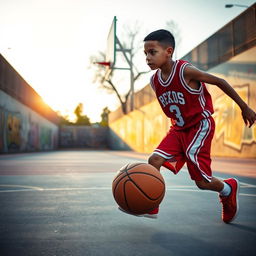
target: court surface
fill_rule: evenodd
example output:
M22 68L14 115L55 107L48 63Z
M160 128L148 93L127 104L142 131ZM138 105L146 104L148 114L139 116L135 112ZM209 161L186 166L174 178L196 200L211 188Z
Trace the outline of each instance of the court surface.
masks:
M35 256L39 255L54 256L112 256L150 256L195 255L200 256L255 255L256 229L256 161L234 161L222 159L214 161L213 166L216 171L215 176L223 178L232 176L240 179L240 212L233 224L224 224L221 219L221 207L216 193L199 190L190 179L185 168L176 176L164 168L161 172L166 180L166 195L160 209L159 219L155 220L131 216L118 211L112 196L111 186L112 180L119 168L130 162L146 162L146 155L130 152L108 151L90 151L74 150L39 153L0 155L0 255ZM229 174L233 171L234 175Z

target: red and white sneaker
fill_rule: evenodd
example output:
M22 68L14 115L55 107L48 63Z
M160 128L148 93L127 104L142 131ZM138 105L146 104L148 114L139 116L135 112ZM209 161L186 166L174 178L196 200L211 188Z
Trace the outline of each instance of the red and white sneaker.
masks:
M148 213L140 215L142 217L150 218L155 219L159 218L158 217L159 207L158 207L154 209Z
M150 212L145 214L134 214L126 211L120 207L117 208L124 213L138 217L144 217L153 219L157 219L159 210L159 206L158 208L156 208Z
M229 196L223 197L225 196L220 196L220 201L222 204L222 219L225 223L229 223L233 221L237 216L239 209L238 199L239 187L239 182L238 180L233 178L230 178L223 181L228 184L231 188L231 192Z

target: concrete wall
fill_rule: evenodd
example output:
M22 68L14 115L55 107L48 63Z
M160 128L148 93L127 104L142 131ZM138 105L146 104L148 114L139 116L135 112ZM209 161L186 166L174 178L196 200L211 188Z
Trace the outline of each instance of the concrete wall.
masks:
M42 99L37 93L19 74L7 61L0 53L0 153L35 151L50 150L56 149L58 145L58 131L59 117Z
M170 125L169 121L166 117L162 112L157 101L155 99L154 101L143 106L137 110L133 111L114 121L110 123L110 128L111 132L115 135L116 139L115 141L111 141L111 148L127 150L129 148L138 152L142 152L149 153L155 148L166 133ZM117 139L117 138L119 138L119 143Z
M107 148L108 146L108 127L102 127L82 126L63 126L60 128L60 132L59 145L61 148L92 148L96 149L103 148Z
M214 117L216 124L215 136L212 145L212 150L215 156L249 157L256 157L256 124L251 128L246 127L243 121L240 108L227 96L219 89L214 86L208 86L209 90L212 96L215 110ZM219 65L209 70L212 73L227 80L234 88L247 104L256 112L256 46L234 57L229 61Z
M207 71L225 79L230 83L241 97L249 104L252 109L256 110L256 28L255 24L256 20L255 13L256 3L242 13L187 54L183 59L187 60L199 68ZM165 135L169 129L169 122L160 108L152 90L148 84L147 86L135 94L135 111L130 112L126 115L122 115L120 109L110 114L111 143L110 144L112 148L125 149L132 149L139 152L151 153ZM212 145L212 155L216 156L245 157L256 158L256 124L251 128L246 127L242 119L240 110L238 106L216 86L209 85L208 88L212 96L215 110L214 117L216 124L216 130Z
M17 152L47 150L51 150L57 148L58 142L58 126L54 124L37 113L25 105L16 100L1 90L0 91L0 152L3 153Z
M0 53L0 90L1 90L24 105L34 110L34 111L53 123L58 124L60 119L56 113L48 106L38 94L20 75L7 61Z
M157 101L158 100L145 100L148 96L150 88L151 87L147 86L141 91L135 94L135 102L140 101L145 104L141 106L137 106L137 110L133 111L126 115L122 115L119 109L110 115L110 128L115 140L112 140L111 147L125 150L129 148L139 152L150 153L158 144L169 129L169 122L162 112ZM214 117L216 124L216 130L212 145L212 155L217 156L242 157L256 158L256 125L249 129L245 126L241 116L241 112L238 106L216 86L209 85L208 88L212 96L215 110ZM226 79L235 89L242 98L256 111L256 46L252 48L209 70L209 72Z

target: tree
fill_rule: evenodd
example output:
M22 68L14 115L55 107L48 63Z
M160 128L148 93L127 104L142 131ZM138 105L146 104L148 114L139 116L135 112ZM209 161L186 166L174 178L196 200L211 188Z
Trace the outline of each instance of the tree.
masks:
M128 112L128 108L127 104L132 92L130 88L125 94L121 94L114 80L114 75L119 70L113 69L115 70L109 70L108 75L106 71L106 66L100 65L95 65L95 63L100 61L105 62L105 53L99 52L97 56L91 56L91 66L89 67L94 67L95 69L94 83L99 83L101 88L105 89L110 93L115 93L121 105L122 112L125 114ZM137 81L142 75L147 73L151 70L145 71L139 71L133 63L136 56L139 51L141 51L142 45L142 41L139 35L142 29L138 22L136 22L132 25L126 25L123 29L122 38L125 38L122 43L123 48L129 50L130 58L133 64L133 82ZM168 20L166 24L165 28L173 33L177 45L181 43L180 30L177 23L172 20ZM174 53L175 60L177 57L177 47Z
M77 125L91 125L89 118L85 115L82 115L83 111L83 104L81 103L80 102L76 108L75 108L74 112L77 118L76 122L74 123Z
M99 65L95 66L95 62L100 60L104 61L106 56L104 52L99 52L97 56L91 56L91 68L92 66L92 65L96 67L95 70L94 76L93 83L99 83L99 87L105 90L109 93L115 93L121 105L122 110L125 115L126 111L126 103L128 100L130 93L130 89L124 96L119 93L119 92L113 81L113 78L115 70L111 70L107 76L106 67L102 65Z
M106 67L101 65L97 65L95 69L95 74L93 82L98 82L102 88L106 90L111 93L115 93L121 105L122 111L125 115L127 112L127 104L130 96L132 92L130 87L129 91L122 96L118 89L116 85L113 80L114 74L116 71L115 69L110 71L106 76ZM126 26L125 29L125 34L128 36L122 44L123 48L127 50L128 49L130 55L130 59L133 64L133 59L135 55L141 47L137 44L136 40L139 32L140 31L140 27L137 22L136 22L133 28ZM146 71L139 72L136 66L132 64L133 67L131 79L133 79L133 83L143 74L150 72ZM96 61L105 61L105 54L101 52L96 56L91 56L91 67L94 66ZM134 73L135 70L135 75Z
M69 118L67 114L65 115L61 114L61 112L59 111L57 111L57 115L59 116L59 125L63 126L64 125L72 125L72 124L69 120Z
M165 26L166 30L170 31L173 35L175 39L176 46L180 45L181 41L182 41L181 39L180 30L178 25L175 21L171 20L167 21ZM175 48L174 56L176 60L177 58L177 47L175 47Z
M109 107L105 107L103 110L102 114L101 115L101 120L100 125L103 126L108 126L109 121L108 119L110 111L108 108Z
M60 116L60 120L59 124L62 125L71 125L72 123L68 120L68 116Z

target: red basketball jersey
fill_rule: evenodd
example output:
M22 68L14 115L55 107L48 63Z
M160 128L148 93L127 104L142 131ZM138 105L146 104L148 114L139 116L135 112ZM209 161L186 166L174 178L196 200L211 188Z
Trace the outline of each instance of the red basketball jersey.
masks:
M204 83L200 81L200 88L197 90L189 87L184 78L184 69L189 63L183 60L175 61L171 72L167 80L164 82L161 76L161 71L159 68L151 78L151 85L156 94L158 100L164 112L171 120L173 127L178 130L182 130L194 125L199 122L199 121L212 115L214 111L213 109L211 96L208 91Z

